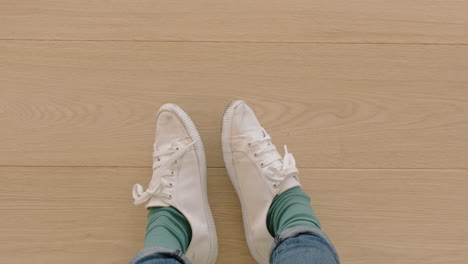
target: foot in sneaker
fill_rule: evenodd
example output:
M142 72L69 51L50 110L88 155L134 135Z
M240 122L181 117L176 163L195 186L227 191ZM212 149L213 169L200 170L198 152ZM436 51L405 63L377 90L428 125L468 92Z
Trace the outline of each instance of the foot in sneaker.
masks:
M274 239L267 229L267 215L274 197L294 187L299 186L298 173L293 156L285 150L285 154L282 158L272 143L271 138L261 126L251 108L244 101L234 101L228 106L223 117L222 134L222 142L223 154L226 168L239 197L241 204L246 238L251 254L260 263L268 263L270 250Z
M153 174L149 186L145 191L141 185L136 184L133 189L133 196L135 205L147 203L146 208L153 208L150 213L147 233L146 244L168 248L172 245L180 245L182 251L187 247L186 256L195 264L212 264L216 261L218 249L215 227L208 202L206 180L206 164L204 148L200 137L193 123L187 114L179 106L172 104L165 104L160 109L157 116L156 134L154 146L153 161ZM190 234L179 235L183 232L190 232L191 227L191 241ZM169 239L163 237L172 235L177 237ZM163 234L155 237L152 232ZM189 228L180 228L186 226L187 221L190 226ZM165 241L176 241L167 245ZM182 245L188 241L189 245Z

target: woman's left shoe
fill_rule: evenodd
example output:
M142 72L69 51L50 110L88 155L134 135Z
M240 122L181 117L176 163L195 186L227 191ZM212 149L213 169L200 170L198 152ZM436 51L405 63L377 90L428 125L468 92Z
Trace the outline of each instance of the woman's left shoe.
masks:
M215 226L208 201L206 180L207 174L205 153L202 141L196 128L189 116L178 106L172 104L165 104L160 109L157 116L156 132L153 157L153 174L148 189L144 190L141 185L136 184L133 189L133 195L135 205L147 203L146 208L173 206L189 221L192 231L192 238L185 255L195 264L215 264L218 252L218 247Z

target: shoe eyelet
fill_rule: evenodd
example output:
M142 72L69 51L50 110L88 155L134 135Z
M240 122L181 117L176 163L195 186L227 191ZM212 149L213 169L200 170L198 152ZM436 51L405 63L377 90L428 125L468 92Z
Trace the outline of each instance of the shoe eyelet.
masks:
M174 188L172 187L174 186L172 182L170 182L169 185L170 188Z
M173 199L172 198L172 194L169 194L168 197L169 200Z
M249 149L250 148L252 147L252 143L249 142L248 145Z
M176 151L180 150L179 149L179 147L176 147Z
M279 184L278 183L274 183L273 186L273 188L277 189L279 186Z
M260 163L260 167L263 168L264 168L264 163Z
M174 164L178 164L178 160L176 160L175 159Z
M161 161L159 157L157 159L158 162Z
M171 175L175 175L175 172L173 171L171 171Z
M258 156L257 152L256 154L255 152L253 155L254 158L257 158Z

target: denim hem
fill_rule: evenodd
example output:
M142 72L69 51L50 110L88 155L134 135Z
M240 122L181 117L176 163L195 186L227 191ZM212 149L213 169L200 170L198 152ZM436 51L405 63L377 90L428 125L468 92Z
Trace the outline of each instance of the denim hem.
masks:
M275 250L281 243L290 238L292 238L302 234L308 234L316 236L322 238L330 247L337 258L338 260L338 255L336 251L336 250L328 237L324 232L319 229L315 228L303 227L293 227L285 230L276 235L272 246L270 250L270 260L272 255Z
M191 264L191 262L180 250L176 249L170 249L162 247L154 246L152 247L148 247L143 249L135 255L135 257L131 260L130 264L134 264L138 263L138 261L146 257L156 254L162 254L167 255L173 257L179 261L183 264Z

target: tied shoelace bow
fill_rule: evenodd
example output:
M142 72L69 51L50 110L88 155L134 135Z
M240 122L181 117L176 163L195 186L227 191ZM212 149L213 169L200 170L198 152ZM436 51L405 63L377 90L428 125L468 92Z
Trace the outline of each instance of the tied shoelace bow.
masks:
M151 197L156 196L171 199L172 195L164 190L167 188L172 188L173 184L165 178L172 177L176 174L171 168L177 161L181 157L197 142L195 141L183 147L173 145L165 150L158 150L154 144L153 161L153 174L148 188L144 192L142 185L138 184L134 184L132 192L135 205L139 205L148 201ZM168 158L162 159L160 158L168 156Z
M264 137L260 139L256 139L249 142L248 145L250 147L257 145L265 145L261 143L267 142L265 146L258 151L254 153L254 157L258 157L263 156L263 154L274 152L272 155L270 155L259 164L263 168L268 167L268 172L266 175L267 180L274 183L274 187L278 187L284 180L290 177L298 176L298 171L295 160L292 154L288 152L287 146L284 145L285 152L283 158L278 154L275 146L271 142L271 138L266 132L262 127L262 130ZM276 162L281 162L282 166L268 166L273 164Z

